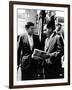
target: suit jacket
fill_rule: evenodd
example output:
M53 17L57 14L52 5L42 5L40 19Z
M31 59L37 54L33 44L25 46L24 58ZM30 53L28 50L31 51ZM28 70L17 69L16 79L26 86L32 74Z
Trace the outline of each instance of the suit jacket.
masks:
M37 35L33 35L33 40L34 42L33 49L31 50L28 39L28 36L25 34L24 34L20 36L18 43L18 49L17 56L18 60L17 58L18 62L17 60L18 63L17 63L19 67L20 63L23 69L28 69L31 65L31 60L32 60L31 56L33 52L34 48L40 49L39 48L40 43L39 45L40 41L39 43L39 37Z
M59 69L57 68L61 67L61 57L64 53L64 46L63 41L60 35L56 34L55 36L51 37L51 38L48 45L47 52L47 53L51 55L50 58L50 59L52 63L53 69L55 66L55 69Z

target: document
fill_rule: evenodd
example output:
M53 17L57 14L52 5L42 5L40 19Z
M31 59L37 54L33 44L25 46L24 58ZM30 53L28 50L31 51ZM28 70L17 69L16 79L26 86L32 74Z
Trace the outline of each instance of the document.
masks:
M41 58L47 54L46 52L38 49L34 49L34 51L32 55L32 57L41 57Z

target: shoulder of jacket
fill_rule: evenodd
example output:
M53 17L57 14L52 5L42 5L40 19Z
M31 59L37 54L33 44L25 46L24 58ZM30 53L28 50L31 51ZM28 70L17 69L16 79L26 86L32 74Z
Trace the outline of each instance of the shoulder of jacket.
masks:
M27 34L25 33L21 34L20 33L20 38L23 38L27 36Z

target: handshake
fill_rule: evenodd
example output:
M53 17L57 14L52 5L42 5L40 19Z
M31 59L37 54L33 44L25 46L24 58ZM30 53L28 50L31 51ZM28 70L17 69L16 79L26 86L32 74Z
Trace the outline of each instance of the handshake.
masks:
M32 55L32 58L36 60L43 60L49 58L50 55L48 54L44 51L38 49L34 49L34 51Z

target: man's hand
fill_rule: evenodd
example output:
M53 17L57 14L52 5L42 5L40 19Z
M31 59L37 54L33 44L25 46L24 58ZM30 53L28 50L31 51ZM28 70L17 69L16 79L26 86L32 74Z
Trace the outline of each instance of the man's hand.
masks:
M46 59L50 57L50 55L48 54L43 54L42 57L44 59Z
M52 57L57 57L57 55L61 52L54 52L49 54L51 58Z
M43 58L36 56L32 56L33 59L38 60L43 60Z
M22 59L24 60L28 59L30 55L26 55L28 56L23 56Z

